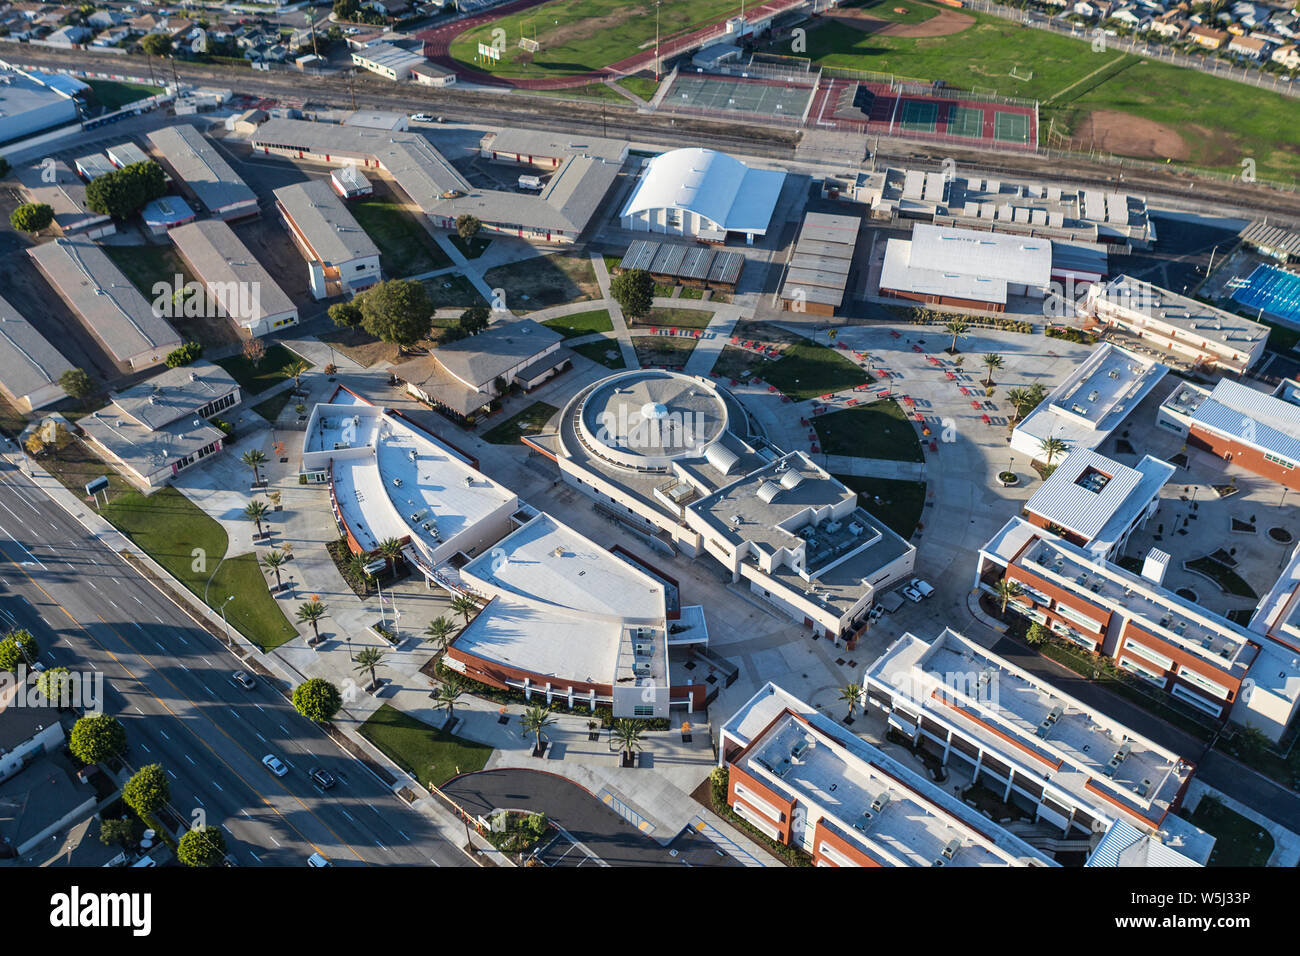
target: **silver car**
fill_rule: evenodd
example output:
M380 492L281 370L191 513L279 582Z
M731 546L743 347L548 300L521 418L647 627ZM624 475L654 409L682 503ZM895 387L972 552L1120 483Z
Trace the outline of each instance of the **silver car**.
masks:
M263 765L272 773L277 777L283 777L288 771L288 767L278 758L272 754L268 754L262 758Z

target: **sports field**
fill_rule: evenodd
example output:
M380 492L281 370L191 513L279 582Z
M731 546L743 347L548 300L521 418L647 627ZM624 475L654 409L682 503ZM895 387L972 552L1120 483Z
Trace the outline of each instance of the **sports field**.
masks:
M1300 101L1239 83L1109 50L1095 53L1087 37L1075 39L982 14L931 7L909 0L906 15L893 12L894 0L831 14L807 34L807 54L817 65L892 74L902 78L944 81L949 86L1041 101L1040 129L1045 141L1048 130L1072 137L1072 148L1097 148L1120 154L1239 172L1243 158L1254 158L1259 176L1287 181L1300 170ZM895 32L861 19L861 14L879 21L907 22ZM790 53L788 38L773 44L771 52ZM938 36L922 36L931 21ZM922 21L915 16L922 8L931 14ZM1053 145L1065 145L1054 135Z
M555 0L521 10L460 34L450 44L451 57L468 67L507 78L534 78L574 75L597 70L646 51L652 53L656 34L656 9L654 0ZM658 10L661 49L669 38L720 22L741 8L741 0L663 0ZM497 29L502 30L505 47L499 62L477 58L478 43L492 44ZM537 41L541 48L533 54L519 47L520 38Z
M779 82L698 74L679 74L661 102L662 109L684 108L751 113L768 117L802 119L814 92L812 85L796 85Z

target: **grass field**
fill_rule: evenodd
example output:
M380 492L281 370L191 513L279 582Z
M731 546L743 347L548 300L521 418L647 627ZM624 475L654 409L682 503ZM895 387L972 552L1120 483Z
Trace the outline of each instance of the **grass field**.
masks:
M803 401L826 393L849 389L861 384L871 383L875 380L858 366L835 350L805 340L786 349L778 360L762 369L764 379L795 400Z
M1269 833L1247 818L1237 813L1210 797L1202 797L1195 812L1186 817L1195 825L1217 838L1209 862L1209 866L1224 867L1265 866L1274 848L1274 839Z
M264 401L253 406L253 411L271 423L275 423L282 411L293 397L291 389L284 389Z
M892 398L833 412L813 419L822 452L827 454L910 462L920 462L924 460L919 440L912 424L907 420L901 408Z
M483 440L493 444L509 445L518 443L523 436L536 434L542 431L549 420L559 409L539 400L489 430L482 435Z
M223 527L175 489L167 487L147 497L135 491L112 500L101 514L201 599L205 597L209 606L220 607L231 594L236 597L227 607L227 620L266 652L293 639L298 634L268 590L266 579L253 552L225 558L229 540ZM204 559L196 572L196 556L201 551Z
M432 237L412 215L392 200L380 197L370 197L349 202L349 208L358 222L380 249L382 269L387 277L397 278L420 274L452 265L451 259L437 244Z
M109 111L117 110L130 103L163 92L163 88L144 84L139 84L107 80L88 80L94 100Z
M435 729L385 703L360 728L361 734L396 763L422 783L444 784L458 774L476 772L483 769L492 752L492 748Z
M630 325L647 327L670 328L705 329L714 317L714 312L696 309L664 307L662 308L653 308L643 317L630 321Z
M175 290L178 276L181 286L196 280L172 246L107 244L101 247L113 262L150 303L157 298L154 289L156 283L165 282L171 290ZM191 316L177 315L167 320L185 340L197 340L206 347L219 348L239 341L240 337L233 323L226 317L215 314L211 316Z
M920 521L925 503L926 487L925 482L863 476L835 475L844 485L859 494L859 502L867 511L881 520L904 539L910 539Z
M566 339L596 333L610 332L614 329L608 310L598 309L546 320L542 324L562 334Z
M685 364L698 341L694 338L646 335L634 338L634 349L642 366L663 366L671 368L681 368Z
M558 253L530 258L519 262L494 267L484 274L484 279L490 288L505 290L505 307L515 311L526 312L575 301L595 298L600 291L591 261L586 255Z
M517 78L572 75L592 71L653 48L656 32L656 8L653 0L556 0L498 19L456 37L449 48L452 56L467 66L501 76ZM660 40L719 22L741 7L739 0L664 0L658 10ZM478 43L492 44L494 29L504 29L505 49L498 62L476 62ZM517 45L522 37L539 41L540 51L530 54Z
M963 9L976 22L967 29L945 37L874 36L828 19L807 34L807 55L822 66L865 70L927 80L941 79L949 85L1041 101L1040 136L1053 124L1057 132L1079 132L1092 111L1114 111L1138 116L1167 127L1166 134L1182 139L1181 155L1161 156L1150 151L1133 153L1159 161L1168 158L1198 166L1239 172L1242 158L1255 158L1259 176L1289 180L1300 168L1300 101L1243 84L1112 50L1094 52L1088 39L1076 39ZM899 19L885 2L869 8L870 15L882 19ZM1014 67L1021 75L1033 70L1033 79L1023 81L1009 75ZM909 11L923 6L910 2ZM789 53L782 46L772 52Z
M283 369L301 356L280 344L274 344L267 347L262 361L256 365L241 355L220 359L215 362L236 379L247 396L255 395L286 379Z
M626 366L619 343L616 339L610 338L601 341L585 343L580 345L572 346L573 351L592 361L614 370L623 370Z

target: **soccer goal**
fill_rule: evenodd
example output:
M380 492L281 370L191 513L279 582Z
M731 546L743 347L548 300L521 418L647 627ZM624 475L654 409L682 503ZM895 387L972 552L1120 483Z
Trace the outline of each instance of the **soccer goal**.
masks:
M537 53L540 49L540 44L537 40L524 37L521 37L518 43L518 47L530 53Z
M1021 70L1018 65L1012 67L1009 74L1012 78L1024 81L1032 80L1035 73L1031 70Z

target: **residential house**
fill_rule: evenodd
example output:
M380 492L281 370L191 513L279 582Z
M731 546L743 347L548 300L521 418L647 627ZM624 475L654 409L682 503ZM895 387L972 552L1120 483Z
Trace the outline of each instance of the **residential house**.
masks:
M1245 57L1253 61L1265 60L1269 46L1265 41L1247 36L1233 37L1228 46L1229 52Z
M1199 46L1211 50L1217 50L1223 47L1229 36L1225 31L1199 25L1194 25L1187 31L1187 37Z
M1279 47L1274 51L1271 58L1273 62L1278 63L1284 67L1293 70L1300 69L1300 51L1294 43Z
M90 27L102 30L120 25L124 18L118 11L110 9L97 10L85 19L86 24Z
M1118 10L1109 18L1115 22L1120 23L1134 30L1144 29L1151 20L1151 16L1143 10L1131 5Z
M1192 24L1179 12L1169 11L1154 19L1151 23L1149 29L1163 38L1170 41L1176 41L1182 39Z

